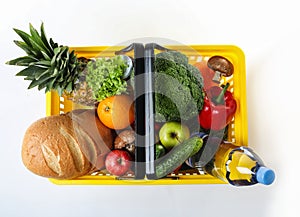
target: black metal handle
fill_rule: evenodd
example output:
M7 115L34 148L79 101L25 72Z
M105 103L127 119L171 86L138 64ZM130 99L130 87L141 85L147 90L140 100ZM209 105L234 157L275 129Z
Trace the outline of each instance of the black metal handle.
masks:
M145 67L144 66L144 45L140 43L134 43L119 51L115 52L116 55L124 54L133 50L134 50L134 93L135 105L134 103L135 111L135 167L134 165L135 174L134 179L145 179L145 128L146 124L145 113L145 78L143 80Z
M136 136L135 143L135 179L144 179L146 175L148 179L157 179L155 169L155 120L154 77L154 71L155 49L165 51L170 50L155 43L149 43L144 46L142 43L134 43L115 53L117 55L124 54L133 50L134 50L134 77L135 113L135 132Z
M146 166L145 170L147 179L157 179L155 168L155 104L154 91L155 93L154 84L155 80L154 77L154 73L155 69L154 66L155 54L154 50L156 49L165 51L169 50L155 43L149 43L145 45L145 109L146 125L145 144Z

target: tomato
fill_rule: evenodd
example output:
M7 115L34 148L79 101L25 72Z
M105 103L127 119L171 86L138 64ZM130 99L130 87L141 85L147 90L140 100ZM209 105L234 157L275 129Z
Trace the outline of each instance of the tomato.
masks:
M207 66L207 61L203 60L201 62L197 62L193 65L198 68L203 78L204 84L204 90L208 90L208 89L213 86L217 86L219 85L212 80L214 76L215 72Z

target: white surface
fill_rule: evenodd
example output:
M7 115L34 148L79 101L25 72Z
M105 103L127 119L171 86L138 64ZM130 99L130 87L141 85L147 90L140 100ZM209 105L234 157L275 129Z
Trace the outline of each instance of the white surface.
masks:
M1 75L0 96L1 100L0 125L1 150L0 159L1 182L0 189L0 216L6 217L29 216L54 216L58 217L73 216L198 216L251 217L292 217L299 216L298 199L291 196L299 194L299 125L300 121L299 98L299 82L300 18L297 1L263 1L259 0L251 1L181 1L183 2L153 0L149 1L55 1L28 0L24 1L9 0L1 3L0 24L0 67ZM18 28L27 31L29 22L38 27L42 20L45 24L46 31L55 41L65 45L113 45L130 39L149 36L167 38L187 44L236 44L245 51L247 66L247 92L249 123L249 143L264 160L266 164L276 171L277 179L272 186L256 186L248 188L236 188L224 185L160 186L55 186L43 178L38 177L27 171L22 164L20 154L22 138L27 127L35 120L45 115L45 94L36 90L26 90L28 83L22 79L14 76L18 69L4 64L7 60L23 55L22 51L13 44L13 40L18 38L11 28Z

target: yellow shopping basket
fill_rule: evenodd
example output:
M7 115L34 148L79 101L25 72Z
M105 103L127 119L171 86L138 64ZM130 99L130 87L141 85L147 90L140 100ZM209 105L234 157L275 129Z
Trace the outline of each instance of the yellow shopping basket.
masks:
M192 45L188 46L175 45L171 46L165 46L169 49L177 50L187 55L191 64L207 59L215 55L223 56L230 60L234 66L235 70L233 76L228 78L224 77L221 82L224 83L230 82L230 88L238 105L236 113L234 118L228 126L227 136L227 140L236 144L243 146L247 146L248 136L247 105L246 107L246 83L245 60L243 52L237 46L223 45ZM70 180L62 180L50 179L51 182L61 185L150 185L195 184L208 184L225 183L211 176L203 172L203 173L196 170L187 170L187 171L170 174L164 178L155 180L143 179L136 180L130 179L121 179L105 172L100 171L95 173ZM46 94L46 112L47 116L65 113L74 109L79 107L66 97L59 97L57 93L52 91ZM73 47L78 57L92 58L97 57L110 57L114 56L116 51L123 49L125 47L119 46L95 46L93 47Z

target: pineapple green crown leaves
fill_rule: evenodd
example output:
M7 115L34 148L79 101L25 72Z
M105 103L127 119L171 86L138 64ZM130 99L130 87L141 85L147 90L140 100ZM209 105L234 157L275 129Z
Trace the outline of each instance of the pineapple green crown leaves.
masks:
M80 60L75 55L74 51L70 52L69 47L65 46L60 46L56 43L53 42L52 37L48 42L44 29L44 25L42 22L40 29L40 34L30 23L30 34L17 29L13 29L20 37L24 41L19 41L15 40L14 43L19 47L26 52L26 56L21 57L11 60L5 63L11 65L24 66L25 68L15 75L18 76L25 76L24 80L30 80L31 82L27 89L30 89L36 87L40 90L45 89L45 92L56 90L61 96L63 92L70 93L74 90L75 84L82 70L83 66Z

